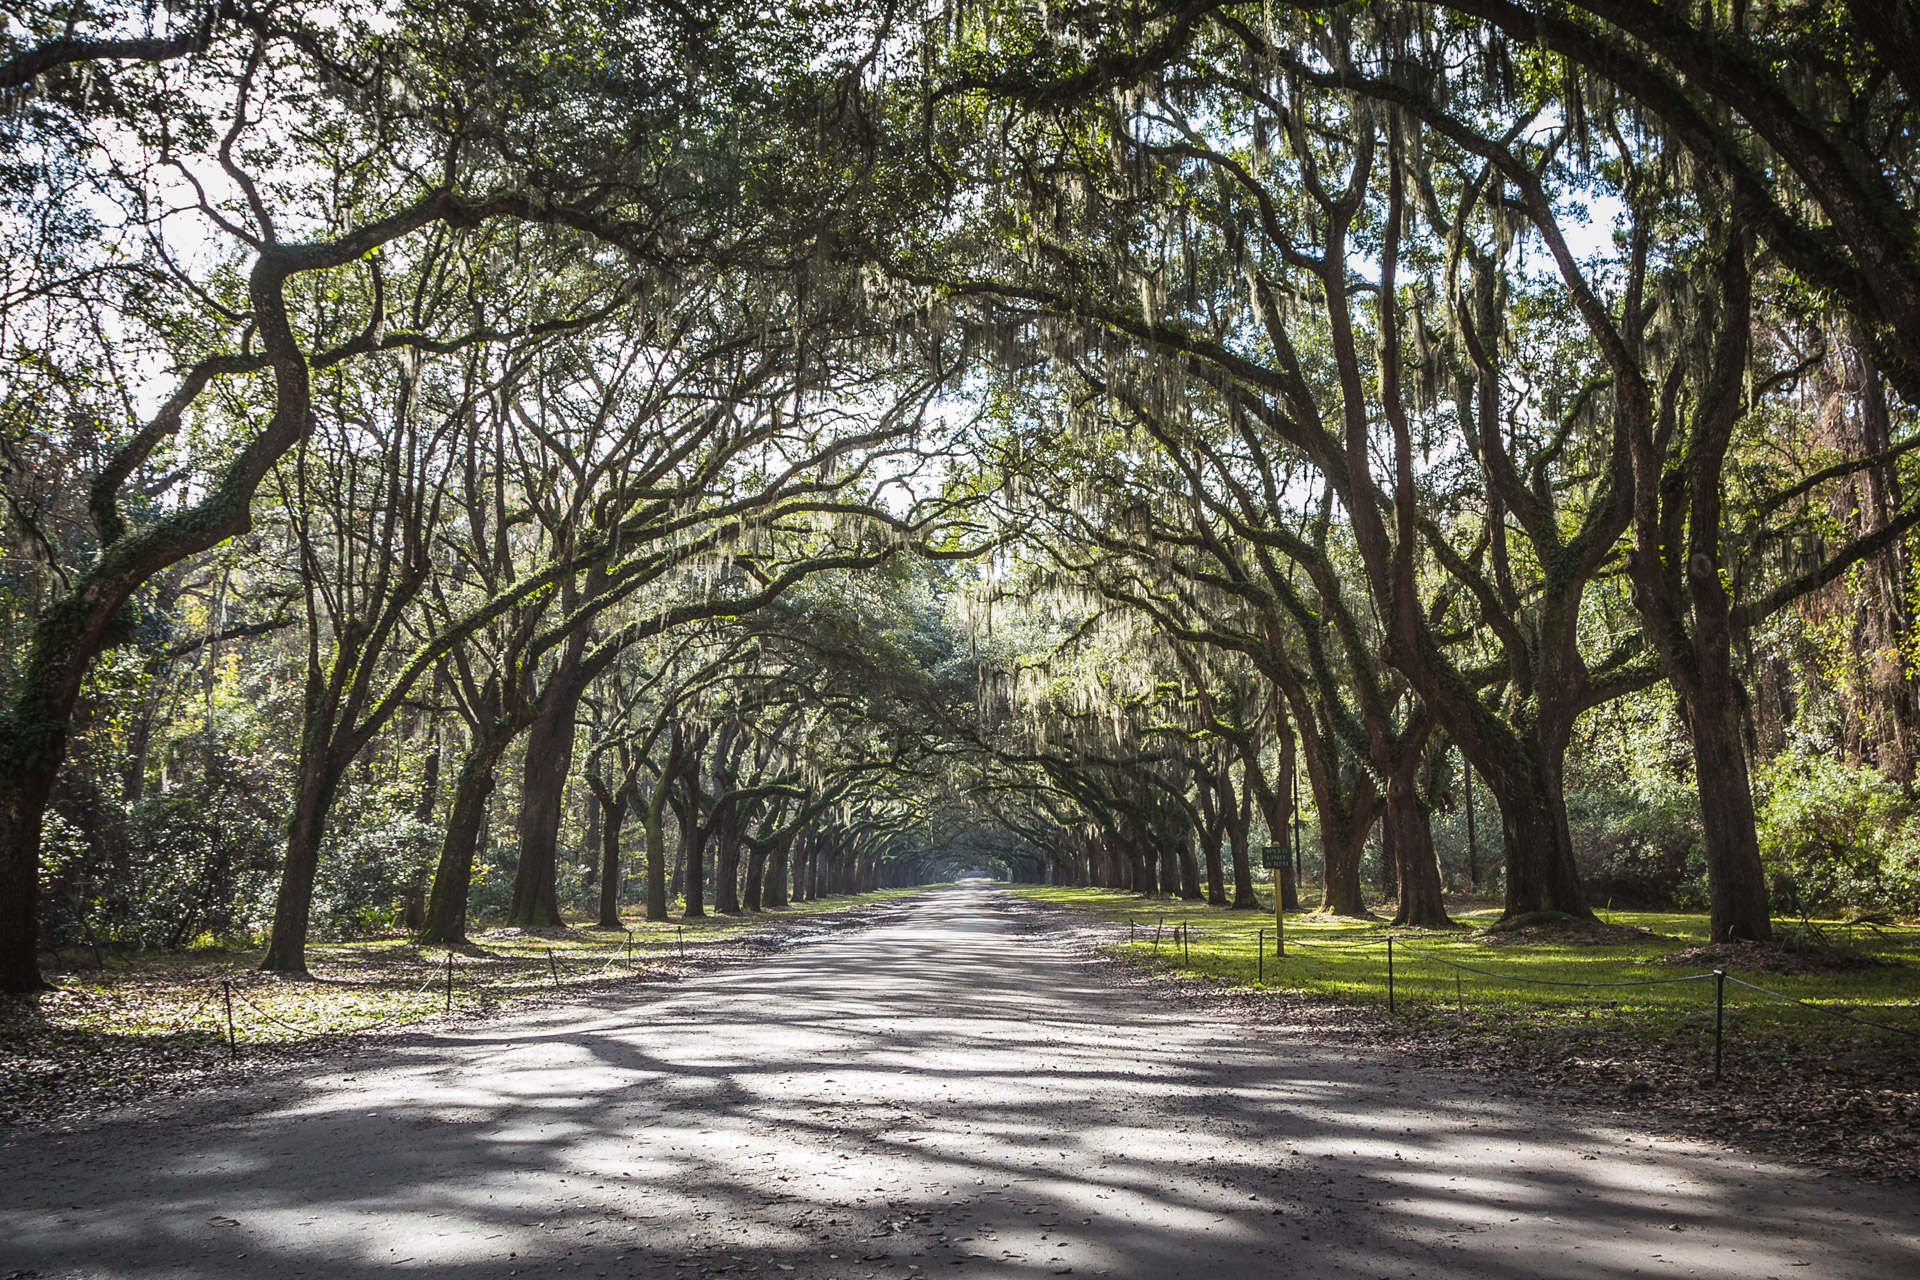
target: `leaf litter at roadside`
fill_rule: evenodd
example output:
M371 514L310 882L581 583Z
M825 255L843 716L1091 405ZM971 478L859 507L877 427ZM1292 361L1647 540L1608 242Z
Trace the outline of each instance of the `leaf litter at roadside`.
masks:
M565 929L488 931L455 952L454 1012L446 1013L446 951L393 940L312 947L311 981L291 980L258 971L244 952L146 957L125 968L74 972L53 991L30 997L0 997L0 1126L76 1123L206 1088L230 1086L382 1038L490 1019L504 1012L560 1004L641 982L669 981L716 965L759 957L879 921L892 907L886 899L752 921L714 920L681 935L657 925L634 950L634 971L627 970L625 935ZM228 1049L224 982L231 985L238 1056Z
M1777 975L1798 975L1868 970L1887 967L1892 962L1880 957L1830 946L1803 947L1772 943L1731 942L1692 946L1659 958L1656 963L1693 968L1722 968Z

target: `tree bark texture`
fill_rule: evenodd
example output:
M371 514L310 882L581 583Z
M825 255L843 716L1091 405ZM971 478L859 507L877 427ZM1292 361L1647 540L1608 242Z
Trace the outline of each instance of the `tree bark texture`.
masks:
M521 808L517 828L519 844L514 889L506 923L523 927L549 927L563 924L557 903L558 833L562 818L566 783L571 769L577 713L584 689L577 678L588 637L583 623L566 643L536 707L527 735L522 768Z
M1446 910L1438 855L1433 842L1430 817L1418 787L1419 775L1424 760L1423 751L1411 749L1405 751L1389 781L1386 797L1382 854L1383 862L1394 864L1397 874L1398 907L1393 923L1400 926L1441 929L1453 926Z
M618 929L623 927L619 909L622 872L621 865L621 843L622 827L631 793L624 790L614 797L614 803L609 804L596 794L593 801L600 808L600 885L598 923L603 929Z
M426 921L417 938L418 942L450 946L465 945L467 916L473 865L495 783L495 767L510 738L502 733L480 735L463 757L449 805L446 830L427 905Z

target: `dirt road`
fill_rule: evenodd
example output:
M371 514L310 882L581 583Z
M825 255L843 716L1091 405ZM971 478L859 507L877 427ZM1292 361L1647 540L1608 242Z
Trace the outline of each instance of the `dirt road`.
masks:
M681 983L364 1048L306 1080L283 1078L80 1132L17 1135L0 1147L0 1277L701 1276L889 1277L1672 1276L1875 1278L1920 1276L1920 1193L1818 1177L1730 1152L1597 1128L1538 1107L1488 1101L1480 1081L1388 1065L1145 1000L1043 931L1016 928L1007 896L973 885L906 900L880 924Z

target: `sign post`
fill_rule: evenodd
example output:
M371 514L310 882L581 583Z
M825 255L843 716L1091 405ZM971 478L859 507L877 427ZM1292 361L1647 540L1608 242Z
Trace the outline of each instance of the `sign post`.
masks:
M1273 890L1275 899L1276 957L1284 958L1284 929L1283 908L1284 896L1282 879L1285 869L1289 868L1289 852L1286 845L1268 844L1262 847L1262 867L1273 872Z

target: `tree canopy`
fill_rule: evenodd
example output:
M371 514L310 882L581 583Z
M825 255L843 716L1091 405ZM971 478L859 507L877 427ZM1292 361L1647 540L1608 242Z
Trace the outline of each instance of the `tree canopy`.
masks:
M6 571L0 591L0 990L37 990L43 951L78 941L179 947L200 936L264 938L268 969L303 974L308 939L390 927L452 945L479 919L524 927L778 909L793 899L980 871L1259 906L1317 888L1319 910L1447 929L1450 893L1497 893L1508 922L1590 914L1607 897L1709 907L1714 938L1768 939L1780 914L1920 908L1914 550L1920 310L1912 103L1920 20L1909 3L1575 0L746 4L225 0L177 9L27 0L0 34L0 470Z

